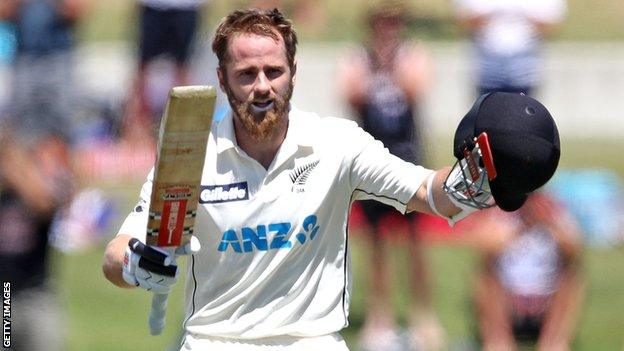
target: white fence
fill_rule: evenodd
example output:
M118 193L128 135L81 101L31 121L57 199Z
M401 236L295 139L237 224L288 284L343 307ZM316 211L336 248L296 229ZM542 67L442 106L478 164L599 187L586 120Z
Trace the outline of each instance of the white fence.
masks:
M624 43L558 43L547 46L542 89L538 93L557 121L561 134L576 137L618 138L624 136ZM471 79L467 43L457 43L441 44L437 43L429 45L434 64L434 82L424 107L424 115L431 131L436 134L451 134L459 119L468 111L475 94ZM348 115L332 82L337 56L344 46L336 45L330 48L302 47L296 101L304 108L319 110L326 114Z
M562 135L614 139L624 136L624 43L555 43L547 46L543 85L539 94L556 119ZM438 135L452 133L457 122L469 108L474 93L470 75L467 43L428 43L434 63L434 83L424 106L424 116L429 130ZM302 109L313 110L325 115L349 117L349 113L342 102L335 83L335 72L338 59L350 44L333 43L329 44L303 44L299 51L299 67L294 101ZM78 83L83 90L93 94L123 98L130 84L133 68L132 49L120 44L96 44L80 48L77 57ZM214 60L207 49L200 51L194 66L197 73L197 82L214 82ZM7 65L0 67L0 102L6 101L10 82Z

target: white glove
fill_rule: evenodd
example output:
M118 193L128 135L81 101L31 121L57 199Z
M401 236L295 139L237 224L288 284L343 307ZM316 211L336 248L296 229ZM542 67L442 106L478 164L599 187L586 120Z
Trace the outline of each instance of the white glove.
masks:
M491 207L493 204L491 197L491 192L487 174L484 168L478 166L481 156L475 153L471 157L478 157L472 166L469 166L469 161L465 158L459 161L453 168L445 181L445 189L454 205L462 209L469 207L475 209L481 209Z
M448 223L452 226L470 214L480 209L488 208L494 205L486 169L480 165L482 157L480 148L476 146L472 150L465 153L465 157L457 161L451 170L444 182L443 188L450 200L461 211L450 217L444 216L437 210L433 198L433 181L435 176L435 172L430 175L427 181L427 200L430 207L434 213L447 219Z
M175 261L178 255L186 255L198 252L200 248L200 244L196 237L192 237L189 243L176 249L173 255L161 249L145 245L136 238L131 239L124 255L122 277L129 284L140 287L158 294L169 294L173 286L177 281L178 273L178 267Z

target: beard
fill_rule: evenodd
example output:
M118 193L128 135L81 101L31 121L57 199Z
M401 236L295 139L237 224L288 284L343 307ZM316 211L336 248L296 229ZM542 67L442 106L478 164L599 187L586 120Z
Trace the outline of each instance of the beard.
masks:
M293 91L293 83L289 84L287 91L280 95L276 94L269 97L273 102L273 106L268 111L254 111L253 100L253 95L245 101L240 100L235 97L226 81L225 90L230 105L234 113L245 129L254 141L265 141L269 139L274 132L278 130L278 126L281 120L286 117L289 109L289 104Z

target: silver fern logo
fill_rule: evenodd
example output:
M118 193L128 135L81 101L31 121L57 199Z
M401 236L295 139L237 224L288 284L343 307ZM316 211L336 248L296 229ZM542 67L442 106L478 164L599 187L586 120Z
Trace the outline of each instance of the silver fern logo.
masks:
M298 193L305 192L305 185L309 176L310 172L319 164L319 160L312 162L298 167L290 173L290 178L293 183L292 191Z

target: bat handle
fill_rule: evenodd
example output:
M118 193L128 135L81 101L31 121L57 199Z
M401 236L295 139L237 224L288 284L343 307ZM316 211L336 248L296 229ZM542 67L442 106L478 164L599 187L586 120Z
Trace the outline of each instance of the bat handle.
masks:
M164 329L166 322L166 310L167 306L168 294L154 294L152 300L152 305L150 314L149 319L149 323L150 331L151 335L160 335Z

